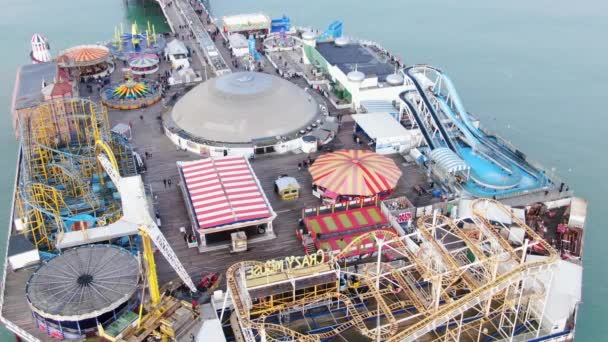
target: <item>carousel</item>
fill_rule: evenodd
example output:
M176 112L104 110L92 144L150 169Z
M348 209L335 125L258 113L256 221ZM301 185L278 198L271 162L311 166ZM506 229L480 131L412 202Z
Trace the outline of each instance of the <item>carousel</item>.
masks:
M102 101L107 107L123 110L129 110L136 109L152 105L160 100L162 95L161 88L158 82L150 80L136 80L129 78L122 82L117 84L112 84L102 89L101 95Z
M160 55L166 47L166 41L163 35L156 33L154 25L152 25L148 22L145 30L140 29L137 23L135 22L131 24L131 31L126 33L122 24L118 27L115 27L114 38L106 45L113 56L124 61L129 61L133 55L146 54Z
M136 54L129 58L128 62L131 72L136 75L145 75L154 73L159 70L159 64L160 60L158 56L154 54Z
M396 187L402 172L392 159L367 150L342 150L322 155L316 159L309 169L313 182L313 195L329 203L333 203L357 199L372 198L383 199L389 196Z
M287 34L284 30L279 32L269 34L263 43L264 48L266 52L295 50L296 49L302 48L302 40L299 38L290 34Z
M104 77L110 75L114 69L114 65L111 61L109 51L105 46L97 45L80 45L62 51L57 58L57 62L60 67L68 69L71 75L79 77L85 80L93 78Z

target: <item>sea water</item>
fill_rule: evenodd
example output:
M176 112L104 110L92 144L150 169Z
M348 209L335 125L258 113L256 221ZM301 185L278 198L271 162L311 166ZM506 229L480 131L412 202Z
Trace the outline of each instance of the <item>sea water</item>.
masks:
M605 318L608 313L608 256L604 244L608 239L608 230L602 207L606 203L608 167L608 114L605 103L608 97L608 47L605 40L608 29L608 1L526 0L493 1L481 0L374 0L311 0L307 1L251 0L210 1L215 16L262 11L273 17L290 16L293 24L323 29L334 20L344 21L344 34L376 41L400 57L406 64L425 63L440 67L452 78L467 109L479 118L484 126L510 140L531 158L545 166L550 174L559 174L575 192L589 201L584 260L583 300L577 325L577 341L604 341L608 335L608 326ZM148 0L58 0L52 1L4 0L0 20L0 34L3 53L0 62L0 107L5 109L5 118L0 125L0 160L3 172L0 182L0 236L4 237L12 192L17 144L13 137L9 110L16 66L28 62L30 36L37 31L49 39L53 53L73 45L111 39L115 24L136 19L143 24L148 16L160 32L162 21L158 9Z

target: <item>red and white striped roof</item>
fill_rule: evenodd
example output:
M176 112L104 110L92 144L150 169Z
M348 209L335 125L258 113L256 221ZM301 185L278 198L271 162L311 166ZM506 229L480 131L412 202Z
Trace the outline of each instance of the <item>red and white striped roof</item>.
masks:
M274 214L246 158L242 157L226 157L222 158L210 158L192 162L179 162L184 176L186 188L192 203L193 209L200 229L214 228L240 222L268 218Z

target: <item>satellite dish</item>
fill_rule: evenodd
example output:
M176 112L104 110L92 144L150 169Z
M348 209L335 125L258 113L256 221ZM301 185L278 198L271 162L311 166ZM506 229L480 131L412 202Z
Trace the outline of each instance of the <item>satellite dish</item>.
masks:
M396 74L391 74L386 77L386 81L389 85L394 86L401 85L404 83L404 79L402 75L398 74L394 73Z
M349 39L345 37L338 37L340 38L336 38L334 42L336 46L341 47L345 46L349 44Z
M356 70L348 73L347 76L348 80L352 82L358 83L362 82L365 78L365 74L362 72Z

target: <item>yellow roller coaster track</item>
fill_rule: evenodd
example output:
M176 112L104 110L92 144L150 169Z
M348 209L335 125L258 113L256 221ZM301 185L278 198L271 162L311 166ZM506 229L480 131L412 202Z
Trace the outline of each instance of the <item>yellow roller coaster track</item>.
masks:
M502 290L521 281L527 272L533 272L551 264L558 260L558 254L551 246L501 204L495 200L480 199L472 202L473 214L489 231L496 232L494 227L487 219L483 209L484 202L495 205L503 212L513 218L513 222L525 230L532 243L540 244L548 253L548 258L532 262L520 262L510 270L498 275L486 283L480 283L469 278L466 287L469 291L457 300L450 300L435 309L428 308L412 290L411 285L403 278L403 274L389 265L382 262L382 268L389 270L388 274L405 290L409 298L408 305L414 305L421 314L417 321L397 331L400 326L392 314L394 310L404 307L405 301L387 304L382 297L387 290L376 288L375 281L382 274L376 274L362 279L371 291L365 296L376 300L379 309L363 313L358 312L349 297L339 292L323 294L314 298L306 298L290 303L284 303L276 306L274 311L314 304L329 300L342 302L347 307L351 320L324 333L307 335L280 325L263 322L266 314L252 320L249 312L245 305L245 300L238 283L240 270L264 263L256 261L247 261L234 264L227 271L228 291L234 302L237 316L243 328L256 330L270 341L279 340L267 335L287 336L297 341L318 341L335 336L355 326L360 333L372 339L377 339L379 330L381 339L387 341L413 340L436 328L439 321L448 321L467 310L469 304L502 295L507 306L509 298ZM328 264L335 264L347 256L350 251L357 250L362 241L368 239L405 255L425 279L432 279L437 276L437 270L433 270L396 235L385 232L370 232L355 239L339 253L328 260ZM446 217L438 216L433 218L447 224L452 232L462 240L480 263L487 262L494 266L499 260L486 256L475 242ZM458 270L458 262L439 244L433 243L434 250L438 250L451 271L461 276L465 275ZM495 232L494 236L506 253L521 260L526 252L522 249L521 258L501 235ZM364 320L382 314L388 322L371 330L365 325ZM435 241L434 236L427 230L430 217L423 217L418 221L421 233L428 241ZM530 293L527 297L533 298L536 294Z

